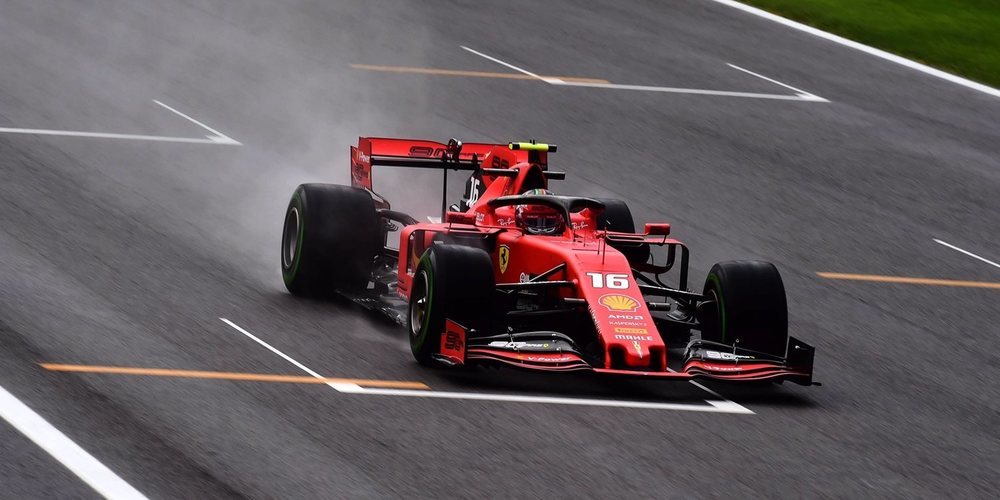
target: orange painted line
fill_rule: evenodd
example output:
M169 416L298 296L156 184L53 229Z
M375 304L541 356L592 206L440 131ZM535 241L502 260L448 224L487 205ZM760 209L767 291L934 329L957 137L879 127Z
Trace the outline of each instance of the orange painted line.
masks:
M313 384L340 383L370 387L426 390L431 388L425 384L416 382L362 379L328 378L318 378L310 376L224 372L132 367L40 363L41 367L49 371L150 376L185 378L208 379L284 383Z
M992 282L966 281L941 279L919 278L893 276L875 275L852 274L821 272L816 273L821 277L830 279L864 281L889 283L910 284L940 286L963 287L995 289L1000 289L1000 283Z
M507 79L524 80L537 80L537 78L529 75L517 73L505 73L429 68L398 66L389 66L358 64L350 64L352 68L372 71L385 72L425 74L447 76L452 76ZM542 76L541 78L557 78L568 82L589 83L610 83L608 80L600 79L577 77Z

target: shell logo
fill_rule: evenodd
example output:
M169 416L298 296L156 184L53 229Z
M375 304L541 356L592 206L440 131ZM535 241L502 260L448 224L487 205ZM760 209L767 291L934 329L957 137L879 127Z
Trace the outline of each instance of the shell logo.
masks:
M620 311L635 312L639 306L639 302L628 296L617 294L611 294L600 297L599 303L604 306L610 311Z

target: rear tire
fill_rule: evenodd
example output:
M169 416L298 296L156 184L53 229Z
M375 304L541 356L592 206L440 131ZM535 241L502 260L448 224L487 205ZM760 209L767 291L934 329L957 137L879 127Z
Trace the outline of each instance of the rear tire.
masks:
M635 232L634 220L627 204L623 201L615 199L597 199L605 205L605 210L597 217L598 230L607 230L616 232L631 233ZM629 244L612 241L611 246L626 256L630 264L634 266L640 264L646 263L649 257L650 251L648 244Z
M381 236L374 203L367 191L351 187L325 184L302 184L295 190L287 208L283 227L281 257L282 275L285 286L292 294L307 296L328 295L336 290L355 291L364 288L368 283L374 259L381 247Z
M492 307L495 284L492 261L488 253L480 249L457 245L437 244L428 249L419 261L410 292L408 323L411 350L415 359L422 365L434 365L433 355L439 353L446 317L469 329L475 329L479 335L489 334L493 316Z
M715 264L708 274L703 294L715 303L715 307L706 307L702 319L702 339L732 345L738 342L738 347L784 357L788 345L786 295L779 272L773 264L761 261L728 261Z

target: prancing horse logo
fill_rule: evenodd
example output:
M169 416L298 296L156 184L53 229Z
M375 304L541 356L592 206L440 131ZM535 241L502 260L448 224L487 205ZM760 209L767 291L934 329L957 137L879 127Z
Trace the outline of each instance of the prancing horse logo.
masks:
M510 248L506 245L501 245L499 248L498 260L499 268L501 273L505 273L509 263L510 255Z

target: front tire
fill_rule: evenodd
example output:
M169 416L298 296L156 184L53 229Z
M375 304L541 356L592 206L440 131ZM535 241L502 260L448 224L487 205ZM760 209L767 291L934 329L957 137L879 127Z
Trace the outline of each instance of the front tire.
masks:
M457 245L437 244L428 249L421 258L416 270L410 292L408 327L412 354L421 365L434 365L433 355L439 352L446 319L451 319L467 329L474 329L479 335L488 334L492 323L492 306L495 287L492 262L488 253L480 249Z
M285 286L292 294L307 296L327 295L337 290L354 291L365 287L368 283L374 258L381 247L381 236L373 199L365 190L345 186L325 184L302 184L295 190L287 208L283 227L281 257L282 276Z
M761 261L729 261L715 264L708 274L703 293L714 305L708 303L702 319L702 339L708 340L764 353L784 357L788 345L786 295L779 272L773 264Z

